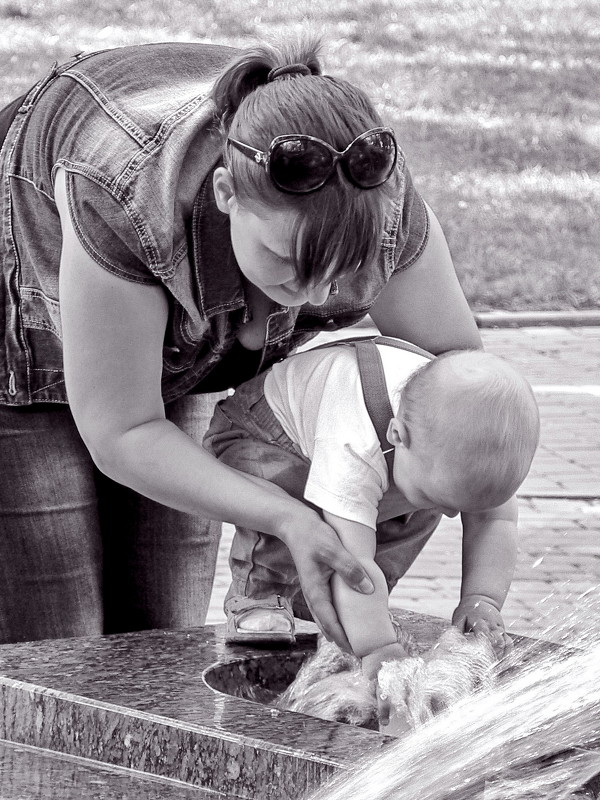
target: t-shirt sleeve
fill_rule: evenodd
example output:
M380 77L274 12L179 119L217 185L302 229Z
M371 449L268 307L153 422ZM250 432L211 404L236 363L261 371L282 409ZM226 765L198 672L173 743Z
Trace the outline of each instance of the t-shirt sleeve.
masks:
M147 266L144 251L139 237L125 210L111 194L92 180L78 173L69 173L67 175L67 189L69 208L75 231L81 244L92 259L108 271L117 276L133 282L148 284L156 284L160 283Z
M400 272L411 266L421 255L428 241L430 224L425 202L415 188L408 168L404 163L402 168L401 197L398 202L397 211L394 221L395 230L390 233L395 236L395 263L393 272Z
M379 504L387 487L387 474L383 463L383 472L374 454L357 451L353 444L329 437L316 439L314 452L304 494L305 499L322 509L343 518L358 522L375 530Z
M353 351L341 350L335 357L327 358L328 374L319 389L313 390L319 401L314 410L314 428L310 432L312 451L310 455L311 464L305 488L305 499L323 509L337 515L375 528L379 504L388 484L387 469L377 436L365 407L356 358Z

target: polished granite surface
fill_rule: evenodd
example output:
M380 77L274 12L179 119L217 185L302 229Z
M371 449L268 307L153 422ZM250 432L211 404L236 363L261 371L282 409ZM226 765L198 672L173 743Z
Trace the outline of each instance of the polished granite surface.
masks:
M130 770L107 765L92 761L70 757L35 748L0 741L0 800L89 800L174 800L234 800L231 796L203 790L168 779L154 777Z
M206 789L228 798L300 800L338 770L346 770L367 753L375 754L394 740L373 731L275 709L265 705L292 680L301 663L317 647L315 634L301 634L295 647L282 650L265 650L224 644L224 626L210 627L184 631L152 631L97 638L80 638L0 646L0 739L26 746L19 749L5 743L2 753L1 800L19 800L24 797L94 800L98 797L184 797L213 798ZM421 651L429 649L449 623L412 612L397 612L398 621L414 636ZM22 765L29 763L32 775L53 771L61 791L49 796L41 781L38 793L13 789L24 777ZM105 780L103 795L96 790Z
M251 675L257 655L277 663L279 667L267 670L271 678L278 673L283 683L292 679L304 656L315 650L316 636L301 635L295 647L284 651L265 651L224 644L222 627L211 627L186 631L152 631L97 638L80 638L0 646L0 739L129 769L242 798L301 798L339 769L345 769L369 750L379 751L389 740L374 732L275 709L214 690L203 679L204 672L216 664ZM21 795L4 794L7 800Z
M97 638L78 638L0 646L0 692L9 679L45 687L54 694L66 693L106 704L111 704L132 712L142 712L245 741L258 739L275 747L316 754L334 765L347 763L366 747L382 747L385 737L341 724L327 723L306 716L276 711L257 704L215 692L203 679L204 672L213 665L235 663L237 671L248 672L257 658L275 660L282 675L282 689L291 680L301 660L316 648L316 636L301 633L295 646L285 650L269 650L224 644L224 626L209 626L185 631L150 631ZM432 617L406 612L399 618L411 629L423 651L432 645L447 623ZM0 716L0 727L7 724L6 712ZM295 665L285 669L290 660Z

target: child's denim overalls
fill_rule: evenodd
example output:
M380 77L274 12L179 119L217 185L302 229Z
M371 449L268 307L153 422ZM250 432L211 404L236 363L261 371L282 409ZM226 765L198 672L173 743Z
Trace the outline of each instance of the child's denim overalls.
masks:
M218 403L204 443L218 458L229 466L272 482L300 501L310 505L303 497L311 463L288 436L272 411L264 394L265 375L260 375L241 386L234 395ZM232 580L225 602L234 597L261 599L279 595L291 601L295 616L304 619L312 619L300 588L297 571L288 548L278 538L237 525L229 557ZM378 522L376 530L377 542L375 560L384 574L390 592L412 564L439 524L442 514L436 509L421 509L408 514ZM378 372L376 363L379 359L376 347L367 347L365 351L357 356L366 406L385 454L388 449L384 433L392 413L382 372ZM379 337L376 341L429 355L409 343ZM360 339L333 341L330 346L355 345ZM386 461L391 474L393 454Z

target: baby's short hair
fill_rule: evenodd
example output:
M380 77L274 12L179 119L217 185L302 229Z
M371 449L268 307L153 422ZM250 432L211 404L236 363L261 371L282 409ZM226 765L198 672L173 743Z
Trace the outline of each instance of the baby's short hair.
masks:
M527 380L503 359L479 350L446 352L413 373L402 390L399 417L406 427L411 441L417 446L426 448L436 462L453 471L457 486L462 487L477 504L490 499L490 505L498 505L514 494L527 475L539 441L539 412L533 392Z

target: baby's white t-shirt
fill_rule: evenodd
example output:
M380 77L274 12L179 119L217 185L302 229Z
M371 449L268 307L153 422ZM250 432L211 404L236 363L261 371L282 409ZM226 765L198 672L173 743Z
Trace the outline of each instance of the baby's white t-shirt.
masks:
M343 345L335 345L325 348L304 351L275 364L265 379L265 398L286 433L312 463L304 493L306 500L331 513L375 528L382 499L389 487L388 471L385 459L365 405L355 348ZM427 357L391 346L382 344L377 346L381 356L389 397L394 413L398 410L400 390L413 372L427 362Z

